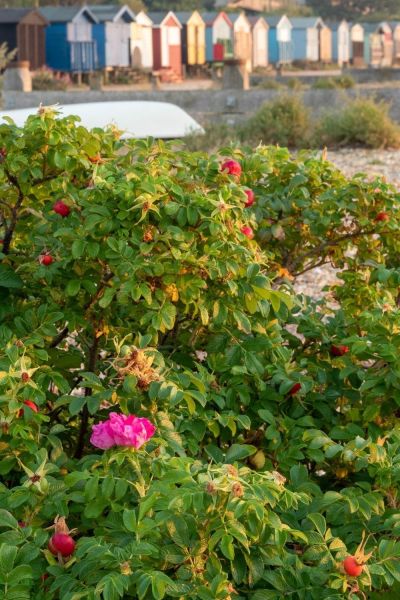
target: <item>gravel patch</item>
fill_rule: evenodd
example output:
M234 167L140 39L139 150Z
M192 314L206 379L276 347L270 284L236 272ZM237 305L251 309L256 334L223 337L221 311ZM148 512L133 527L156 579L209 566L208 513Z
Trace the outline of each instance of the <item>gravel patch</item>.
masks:
M387 182L393 184L400 192L400 172L399 168L400 158L400 151L352 149L342 149L344 150L328 151L327 158L339 168L345 175L350 176L360 173L364 173L368 179L373 179L377 176L383 176ZM298 277L294 285L296 292L303 293L316 299L319 299L326 295L322 288L342 283L337 277L338 271L329 265L325 265L316 268Z
M327 158L336 165L345 175L350 176L360 173L364 173L368 179L373 179L378 176L383 176L387 182L392 183L396 188L400 189L400 172L399 168L400 156L400 150L376 150L354 149L342 149L344 150L328 151Z

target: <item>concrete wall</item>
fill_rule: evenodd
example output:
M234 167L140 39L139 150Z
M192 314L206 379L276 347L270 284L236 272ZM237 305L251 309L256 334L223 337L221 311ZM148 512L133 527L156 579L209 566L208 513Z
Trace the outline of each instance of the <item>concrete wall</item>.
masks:
M286 83L292 79L298 79L304 83L308 84L312 84L317 80L345 75L352 77L358 83L381 83L396 82L400 81L400 68L352 68L317 70L306 70L306 66L304 70L288 71L283 69L280 74L272 70L269 76L262 75L255 73L251 74L250 82L253 87L261 84L267 79L274 79L279 82Z
M52 91L44 92L37 91L29 93L13 91L3 93L4 109L37 107L41 102L43 105L70 104L85 102L143 100L170 102L178 105L185 110L194 118L203 124L209 122L224 122L234 123L246 118L252 114L264 103L278 96L281 92L273 90L252 89L248 91L217 90L169 91L115 91L111 92L95 91L63 92ZM346 91L336 90L307 90L300 93L306 105L310 108L312 115L317 115L327 109L339 107L349 99L358 96L373 97L378 100L382 99L391 103L391 116L400 123L400 87L381 87L371 86Z

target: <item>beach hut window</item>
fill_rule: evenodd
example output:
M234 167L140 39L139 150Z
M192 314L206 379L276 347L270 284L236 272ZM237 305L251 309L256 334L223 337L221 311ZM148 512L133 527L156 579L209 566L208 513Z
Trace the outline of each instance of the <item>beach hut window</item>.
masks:
M168 27L168 41L169 45L175 46L179 46L180 45L180 41L181 35L179 27Z
M290 40L290 31L289 29L285 27L286 28L277 28L277 37L278 41L283 42L289 42Z

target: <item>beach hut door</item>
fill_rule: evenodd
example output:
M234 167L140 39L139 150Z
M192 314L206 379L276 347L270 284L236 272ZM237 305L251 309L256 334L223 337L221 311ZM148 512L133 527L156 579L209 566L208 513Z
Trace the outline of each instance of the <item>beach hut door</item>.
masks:
M320 57L319 45L320 43L320 30L314 27L307 29L307 59L311 61L318 61Z
M254 42L255 46L255 50L254 54L255 60L255 66L266 66L267 62L267 35L264 29L261 27L256 30Z
M130 27L123 23L107 23L106 30L106 43L107 65L110 66L117 66L124 67L129 66L130 62L129 52L130 40Z

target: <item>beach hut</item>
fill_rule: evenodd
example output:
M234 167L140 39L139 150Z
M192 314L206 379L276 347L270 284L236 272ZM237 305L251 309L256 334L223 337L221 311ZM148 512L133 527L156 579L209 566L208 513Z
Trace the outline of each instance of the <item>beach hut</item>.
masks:
M332 31L328 25L324 21L319 33L320 55L320 61L323 63L332 63Z
M350 47L351 61L352 65L356 67L365 66L364 58L365 36L364 28L361 24L357 23L352 25L350 30L350 34L351 48Z
M250 16L249 19L252 29L252 43L253 51L252 55L253 63L253 69L258 68L264 68L268 66L268 32L269 28L267 22L263 17L255 16Z
M331 32L320 17L309 17L307 18L291 18L290 21L292 25L293 59L295 60L313 62L331 62Z
M207 62L222 61L226 59L233 58L233 25L226 12L214 13L207 12L202 15L206 25L206 58Z
M278 65L291 63L293 59L292 28L291 22L284 14L283 16L273 17L267 17L266 20L269 27L268 44L268 50L269 62Z
M364 42L363 47L363 64L377 68L381 66L384 58L384 50L381 37L379 30L379 26L375 23L363 23L361 26L363 29Z
M64 72L90 72L97 68L97 52L96 43L93 37L93 25L97 23L97 19L88 7L72 7L61 6L57 7L41 7L40 11L49 23L46 32L46 64L53 69Z
M130 66L131 60L130 43L131 33L131 24L134 20L134 14L128 6L104 5L92 5L90 9L95 16L98 22L93 25L93 38L97 43L98 68L126 67Z
M344 20L340 22L329 22L328 25L332 33L332 61L336 63L340 66L349 64L350 60L350 28L348 22Z
M387 22L381 22L377 28L377 32L379 36L382 49L382 56L381 60L380 67L388 67L392 66L393 62L394 40L393 35L393 31L391 25Z
M175 77L180 78L182 75L182 47L181 34L182 26L177 17L171 10L167 14L164 12L152 12L148 15L153 23L153 61L155 70L168 69Z
M182 26L182 57L183 63L187 69L204 65L206 61L206 24L199 12L197 10L193 12L177 12L176 15Z
M44 16L37 10L33 9L15 8L9 8L5 9L0 9L0 44L6 43L9 51L17 49L16 59L20 61L29 61L31 70L37 69L45 65L46 61L45 48L45 29L48 23Z
M131 66L138 69L148 70L153 69L153 22L145 12L141 10L135 17L135 21L131 25L131 37L130 41L131 59Z
M252 54L253 50L252 45L252 27L250 22L244 12L239 13L230 13L229 17L233 25L234 58L244 61L245 68L250 73L252 69Z
M393 63L398 66L400 63L400 22L391 22L390 24L392 29L393 47Z

